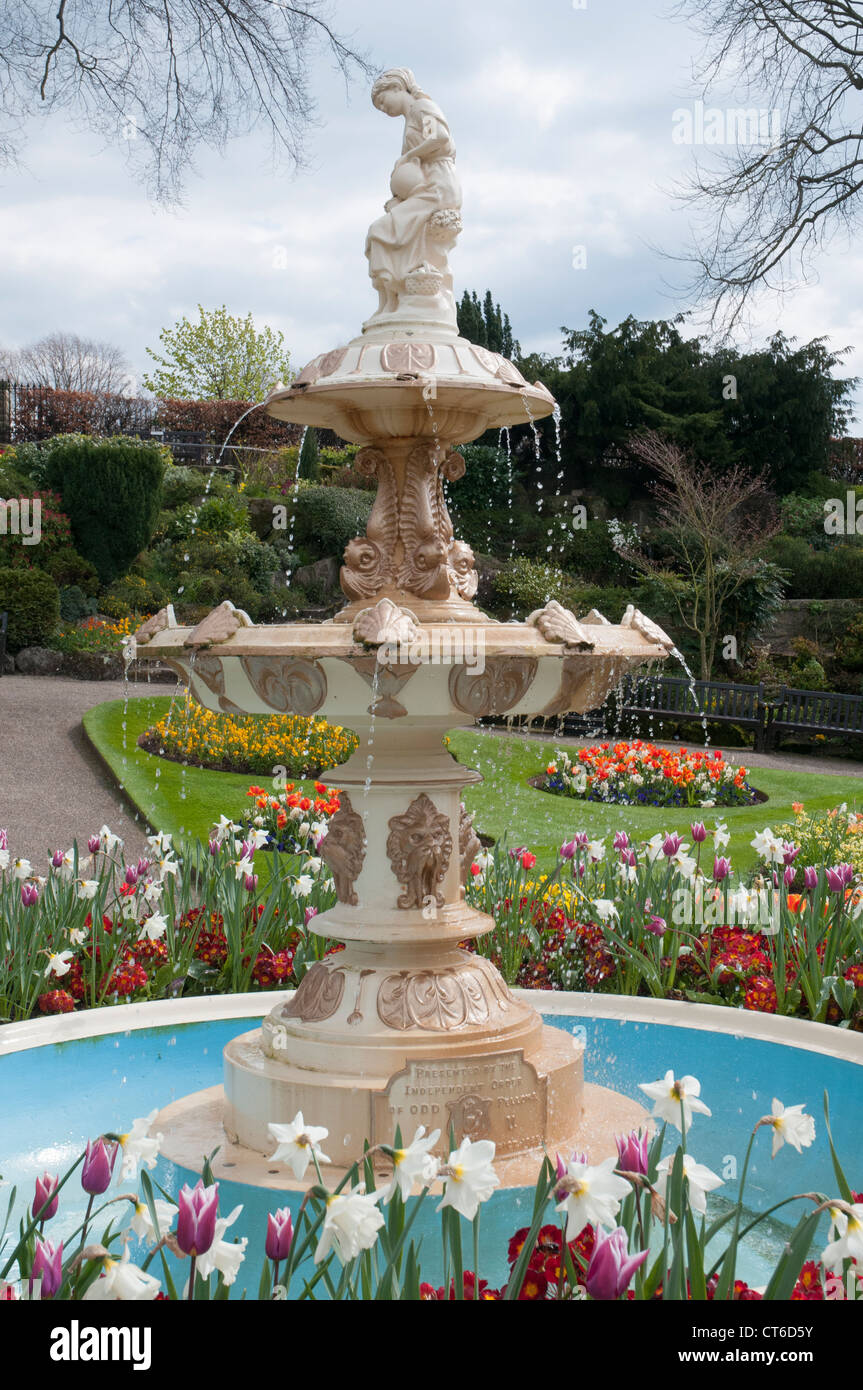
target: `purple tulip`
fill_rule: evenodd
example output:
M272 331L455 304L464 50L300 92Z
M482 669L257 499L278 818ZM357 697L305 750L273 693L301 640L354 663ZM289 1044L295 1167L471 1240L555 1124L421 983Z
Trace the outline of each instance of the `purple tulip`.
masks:
M648 1257L648 1250L632 1256L628 1255L628 1237L623 1227L617 1227L607 1236L600 1227L597 1233L596 1241L588 1264L585 1283L588 1294L593 1300L610 1301L618 1299L626 1290L635 1272Z
M619 1162L618 1166L621 1171L641 1174L646 1176L648 1171L648 1134L641 1130L631 1132L628 1136L616 1136L615 1140L618 1151Z
M852 880L855 872L852 865L845 863L826 869L826 875L828 887L832 892L841 893Z
M5 829L0 829L0 849L4 850L8 848L8 831Z
M808 866L804 868L804 885L807 890L812 890L817 886L818 880L818 872L816 868L812 866Z
M559 853L564 860L571 860L575 856L577 848L577 844L574 839L561 845Z
M178 1197L177 1243L186 1254L198 1256L207 1253L214 1241L218 1208L218 1182L206 1188L201 1178L192 1190L186 1184L181 1188Z
M22 904L26 907L34 906L38 899L39 894L37 885L32 883L24 883L21 887L21 898Z
M705 841L707 837L707 831L705 826L702 822L691 824L690 829L693 841L697 843L701 843Z
M55 1248L51 1242L37 1237L35 1243L35 1254L29 1281L29 1290L32 1295L34 1282L41 1279L41 1290L40 1295L42 1299L53 1298L62 1283L62 1266L63 1246L61 1241Z
M101 841L99 836L94 835L89 837L88 842L88 849L91 854L95 854L100 849Z
M258 884L258 874L246 873L244 880L244 885L247 892L254 893Z
M614 837L613 846L614 850L626 850L629 845L629 839L628 834L624 831L617 831Z
M646 930L657 937L663 937L667 929L667 925L664 919L660 916L651 913L646 919L644 925Z
M527 850L527 846L522 846L508 850L509 857L514 860L520 858Z
M145 856L139 859L136 867L136 871L139 878L144 876L150 868L150 861Z
M662 846L662 851L668 858L672 858L679 850L683 842L681 837L675 833L666 836Z
M621 852L621 863L625 864L631 867L637 867L637 856L635 851L631 849L628 849Z
M41 1177L37 1177L35 1183L35 1194L32 1211L33 1217L43 1222L54 1217L58 1209L59 1198L56 1194L59 1183L59 1178L46 1172Z
M265 1248L267 1258L277 1262L287 1258L290 1252L293 1240L293 1229L290 1209L284 1208L268 1215L267 1230Z
M801 851L800 847L796 847L792 842L783 842L783 863L787 866L793 864L794 859L798 856Z
M117 1144L106 1144L101 1136L95 1143L91 1141L87 1142L86 1154L81 1172L81 1181L83 1189L91 1195L100 1195L106 1191L111 1181L118 1148Z
M714 858L713 877L715 881L721 881L727 877L731 869L731 860L723 856L717 856Z
M247 857L250 861L254 859L255 850L255 844L254 840L247 840L242 842L242 844L239 856L240 860Z
M304 918L304 925L307 927L312 919L318 914L319 910L317 907L311 906L305 907Z
M58 869L61 868L64 862L64 853L56 849L51 856L51 864L54 869Z
M136 867L131 865L126 869L125 876L125 882L131 886L136 886L138 879L138 872Z
M216 857L219 853L221 848L221 843L218 839L212 838L208 841L209 852L212 857Z
M783 878L785 885L790 887L794 883L796 876L796 871L793 865L788 865L784 871Z

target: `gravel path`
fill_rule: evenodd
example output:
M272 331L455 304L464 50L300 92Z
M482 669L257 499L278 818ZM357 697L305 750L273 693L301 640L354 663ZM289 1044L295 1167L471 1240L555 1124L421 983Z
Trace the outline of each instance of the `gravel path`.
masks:
M128 854L136 856L143 851L146 833L85 735L81 721L84 713L97 704L124 697L123 681L85 681L55 677L36 677L18 673L0 678L0 727L3 731L0 758L0 827L7 829L12 857L29 857L36 872L45 872L46 858L56 847L65 851L76 837L80 846L105 823L125 841ZM142 683L129 685L130 697L170 693L171 686Z

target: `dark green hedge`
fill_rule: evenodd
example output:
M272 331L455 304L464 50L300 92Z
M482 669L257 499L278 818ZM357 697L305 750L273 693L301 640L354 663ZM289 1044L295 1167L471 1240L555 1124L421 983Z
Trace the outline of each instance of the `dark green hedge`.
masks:
M57 628L60 615L58 587L47 573L35 568L0 568L0 612L8 611L7 646L13 653L27 646L45 644Z

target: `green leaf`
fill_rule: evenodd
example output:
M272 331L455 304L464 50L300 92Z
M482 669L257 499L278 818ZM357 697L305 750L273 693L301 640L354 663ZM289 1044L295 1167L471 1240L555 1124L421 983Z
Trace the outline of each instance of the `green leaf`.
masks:
M803 1263L807 1258L822 1214L814 1210L803 1216L797 1226L764 1292L764 1301L788 1301L799 1276Z

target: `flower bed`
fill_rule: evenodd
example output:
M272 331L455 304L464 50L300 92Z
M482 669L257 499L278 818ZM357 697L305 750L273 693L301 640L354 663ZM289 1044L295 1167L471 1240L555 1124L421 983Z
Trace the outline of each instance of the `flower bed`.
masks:
M296 790L294 783L288 783L283 791L273 794L258 786L250 786L246 796L253 799L253 805L243 816L244 830L263 832L267 839L258 846L265 850L296 854L305 852L310 842L315 845L326 832L329 818L340 808L340 791L314 782L314 799Z
M148 615L136 615L115 620L96 617L90 617L73 624L65 624L52 636L50 645L54 649L65 652L89 652L117 657L120 653L124 641L134 633Z
M263 1301L315 1298L315 1286L331 1300L484 1301L713 1301L858 1300L863 1293L859 1271L863 1261L863 1198L844 1174L828 1131L834 1193L795 1193L778 1205L801 1212L763 1290L753 1289L737 1276L742 1243L776 1208L754 1216L744 1208L746 1177L760 1128L770 1131L773 1158L786 1144L800 1153L815 1140L815 1120L801 1105L774 1101L750 1132L737 1200L720 1220L709 1221L708 1198L725 1180L694 1157L691 1130L711 1118L697 1077L668 1072L638 1087L653 1103L654 1135L639 1131L617 1137L617 1155L595 1162L582 1152L544 1161L536 1180L531 1223L514 1232L508 1246L508 1276L501 1287L491 1288L479 1265L481 1208L500 1187L493 1141L465 1138L435 1153L442 1132L418 1128L408 1144L399 1133L369 1149L361 1169L355 1163L336 1188L326 1179L325 1128L308 1123L299 1112L290 1124L270 1124L272 1170L284 1167L300 1182L313 1165L315 1180L302 1198L268 1213L261 1270L244 1271L249 1237L228 1234L244 1207L220 1216L219 1185L206 1158L201 1179L173 1195L148 1176L158 1160L162 1135L150 1133L157 1111L133 1122L128 1132L92 1138L64 1174L42 1173L28 1207L15 1213L20 1233L0 1265L0 1300L35 1298L62 1301L224 1300L234 1284ZM442 1285L423 1278L428 1246L410 1230L436 1182L443 1186L438 1206ZM83 1220L63 1238L47 1234L61 1224L79 1183L87 1200ZM823 1215L829 1217L829 1234L817 1262L807 1258ZM679 1129L681 1139L666 1146L669 1127ZM137 1239L141 1264L132 1262L130 1246Z
M194 766L270 777L280 768L284 774L302 777L317 776L320 772L344 762L358 745L354 732L317 717L278 715L267 718L252 715L238 716L212 712L189 700L179 709L173 709L139 737L138 742L146 751Z
M605 743L578 750L573 760L562 750L533 783L543 790L583 800L636 806L685 807L744 806L766 799L747 783L747 769L727 763L721 752L682 749L675 752L637 739L633 742Z

